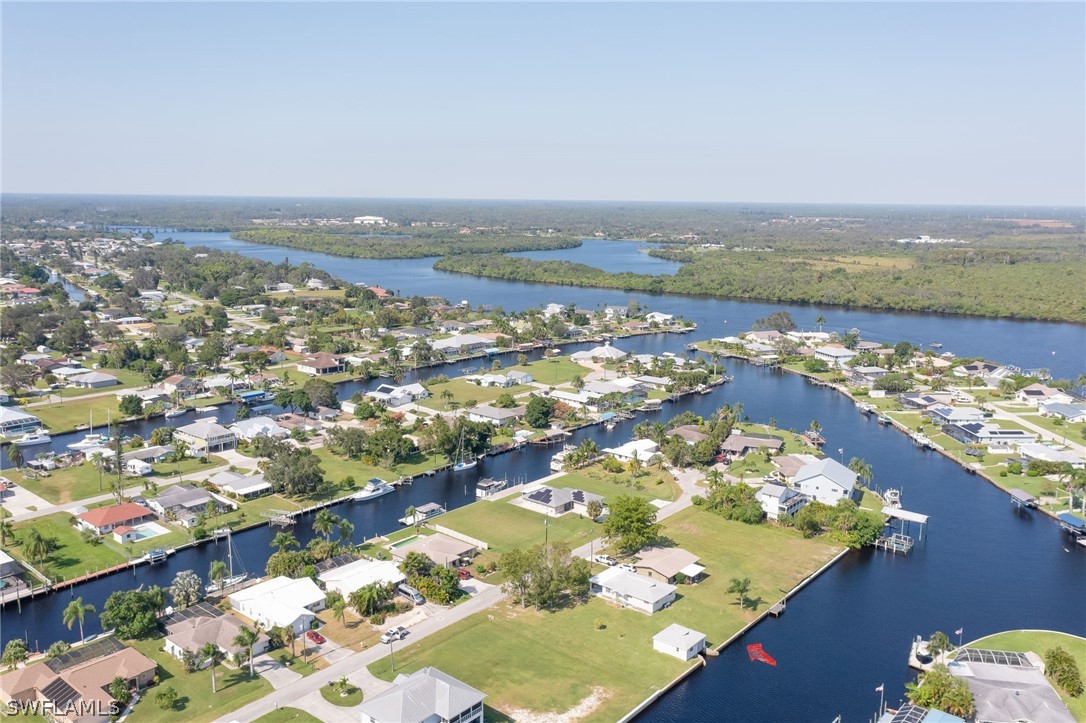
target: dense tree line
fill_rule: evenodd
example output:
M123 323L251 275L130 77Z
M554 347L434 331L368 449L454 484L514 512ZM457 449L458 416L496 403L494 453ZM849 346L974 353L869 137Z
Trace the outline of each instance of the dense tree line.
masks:
M360 236L351 232L334 233L326 230L288 229L275 228L271 229L253 229L235 232L234 237L242 240L297 248L348 257L381 259L434 257L449 255L491 253L574 248L581 245L581 241L575 237L501 232L475 232L463 235L454 230L414 232L410 235L372 235Z

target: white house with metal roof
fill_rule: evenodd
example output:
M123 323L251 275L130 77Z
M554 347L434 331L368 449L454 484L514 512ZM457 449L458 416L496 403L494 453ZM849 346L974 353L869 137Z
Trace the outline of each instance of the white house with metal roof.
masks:
M694 658L706 649L706 635L678 624L673 624L653 636L653 649L684 661Z
M369 698L358 707L362 723L482 723L484 719L483 702L487 695L433 667L427 667L411 674L398 676L390 689Z
M297 579L279 576L229 595L229 599L233 609L267 629L277 626L292 628L296 634L302 634L309 629L316 613L325 607L325 593L308 577Z
M847 467L833 459L828 457L804 466L796 475L793 481L793 489L816 501L832 506L836 505L839 500L848 498L858 502L862 494L856 487L858 475Z
M663 582L617 567L611 567L590 578L591 594L650 615L668 606L676 599L676 586Z
M345 598L355 591L372 584L384 586L400 584L407 578L391 561L361 559L320 573L317 578L324 584L326 591L337 591Z

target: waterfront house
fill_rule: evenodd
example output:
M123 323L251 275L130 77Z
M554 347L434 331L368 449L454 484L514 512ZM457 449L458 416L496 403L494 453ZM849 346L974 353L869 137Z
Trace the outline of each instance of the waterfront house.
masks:
M733 430L721 445L721 451L729 457L735 459L740 458L753 451L759 451L763 449L768 449L773 453L780 453L784 447L784 439L779 436Z
M770 483L762 486L756 494L756 499L760 504L768 519L776 521L785 516L792 516L810 501L805 495L793 489L775 484Z
M983 422L986 417L985 412L977 408L967 407L952 407L944 405L932 406L928 413L929 417L933 424L940 427L949 424L962 424L978 422Z
M233 609L266 629L277 626L290 628L299 636L309 629L316 613L325 608L325 593L308 577L293 579L283 576L278 576L231 594L228 598Z
M1045 401L1040 403L1039 408L1040 412L1043 416L1059 418L1071 423L1075 423L1086 422L1086 404L1078 404L1056 403Z
M1018 391L1015 397L1016 401L1036 407L1043 403L1071 404L1075 402L1075 398L1061 390L1036 383L1028 386Z
M705 634L677 624L673 624L653 636L653 649L684 661L688 661L706 650L706 638Z
M175 374L168 377L162 381L161 386L164 391L169 394L177 393L183 396L197 392L199 386L196 380L182 374Z
M344 363L343 359L335 355L321 352L316 354L311 355L297 363L297 369L301 372L313 376L319 376L337 373L344 371Z
M109 686L118 677L126 682L130 690L142 691L153 683L157 672L157 664L133 648L126 647L111 636L81 647L77 655L65 655L29 664L0 677L0 702L6 705L14 703L37 704L41 711L43 702L52 706L54 720L87 721L106 721L111 708L122 709L108 692ZM75 715L74 711L102 711L103 715ZM73 710L72 716L65 714L65 710Z
M593 501L604 502L602 496L572 488L557 488L546 485L542 485L535 489L523 492L520 501L522 506L549 516L556 517L571 512L587 516L589 503Z
M810 463L818 461L819 457L808 454L791 454L775 456L771 460L776 469L771 472L770 476L789 485L803 467Z
M384 587L399 584L405 581L406 577L393 562L385 560L374 560L362 559L321 572L317 577L327 592L339 592L345 599L356 590L374 584Z
M476 554L478 548L473 544L459 540L439 532L432 535L421 535L408 544L392 548L391 553L394 560L401 562L412 552L417 552L427 557L436 565L447 567L461 566L462 561L468 560Z
M666 436L672 437L678 437L684 440L687 445L693 445L710 437L700 430L697 425L690 424L673 428L666 433Z
M681 574L686 581L693 583L700 580L706 568L700 564L698 556L684 549L676 547L667 547L651 546L643 549L639 552L634 567L637 572L653 579L668 583L675 584Z
M100 388L120 384L119 379L113 375L101 372L92 371L87 373L72 377L68 381L71 385L81 388Z
M40 419L33 415L14 408L6 407L0 407L0 434L8 437L18 435L44 426Z
M1058 449L1039 443L1018 444L1018 452L1027 463L1033 460L1058 464L1068 464L1074 469L1083 469L1086 465L1086 460L1081 456L1072 452Z
M165 652L182 661L186 650L198 654L207 643L213 644L226 656L248 658L249 648L235 644L235 639L245 625L235 616L228 614L210 616L194 615L185 618L167 625L164 646ZM251 651L254 656L262 654L269 648L269 637L263 632L258 630L258 637ZM201 669L209 665L209 661L204 660L199 667Z
M1069 711L1045 675L1043 662L1036 653L1003 652L963 648L948 665L951 675L966 682L972 695L976 708L975 721L1033 721L1037 723L1073 723L1076 719Z
M590 589L592 594L620 605L650 614L670 606L675 599L677 589L674 585L656 580L615 566L609 568L590 578Z
M595 402L598 396L583 391L579 392L555 389L546 393L548 397L572 407L586 409L590 411L598 411Z
M579 363L596 361L609 362L619 361L625 358L628 354L620 349L610 345L610 342L603 345L595 347L590 350L577 352L573 353L570 357L572 361Z
M379 385L376 389L364 395L388 407L397 407L412 403L430 396L429 391L422 385L418 383L414 383L401 386L397 386L386 384Z
M953 439L968 445L983 445L999 450L1008 451L1015 445L1034 442L1038 439L1036 433L1018 429L1004 429L997 424L979 423L950 424L942 427L942 432Z
M185 441L189 446L189 455L195 457L202 456L227 449L232 449L236 446L237 440L236 435L231 431L217 422L214 418L206 418L178 428L174 431L174 441Z
M270 416L257 416L237 421L228 428L237 438L248 441L260 437L266 437L274 439L279 439L289 436L289 431L279 426Z
M838 368L843 368L856 356L856 352L845 348L841 346L826 345L815 349L814 358L827 362L831 367Z
M433 667L427 667L411 674L397 676L391 688L366 699L359 707L362 723L483 723L485 694Z
M148 505L160 515L177 520L186 527L195 527L198 523L200 515L204 513L210 503L215 515L234 505L211 494L205 489L186 484L177 484L161 490L158 495L148 500Z
M449 355L466 354L482 350L492 345L491 340L474 334L458 334L445 339L434 340L431 344L432 349Z
M616 447L603 449L602 452L609 455L622 462L627 462L636 459L643 463L647 463L660 454L660 446L651 439L636 439Z
M848 370L847 378L849 383L855 386L866 387L871 387L877 381L889 373L887 369L875 366L856 366Z
M827 457L804 466L797 474L793 481L793 486L795 490L814 500L834 507L840 499L849 499L859 502L861 498L861 491L857 488L858 475L847 467L831 458Z
M207 481L222 492L244 500L252 499L270 493L272 489L272 485L264 479L263 473L249 476L227 470L210 477Z
M498 427L506 426L523 417L527 408L523 406L508 408L500 408L483 405L468 410L468 420L478 422L486 422L494 425Z
M949 406L953 400L953 395L949 393L942 393L931 392L923 394L915 393L904 393L899 395L898 399L903 408L922 411L929 410L937 406Z
M154 513L150 509L138 504L129 502L116 505L91 509L76 515L77 524L81 527L92 531L99 535L103 535L112 532L114 528L121 526L135 526L155 519Z
M12 577L22 574L22 569L16 561L7 553L0 549L0 578Z
M980 361L956 367L952 371L953 375L961 377L987 377L993 375L1000 369L999 365L988 362Z

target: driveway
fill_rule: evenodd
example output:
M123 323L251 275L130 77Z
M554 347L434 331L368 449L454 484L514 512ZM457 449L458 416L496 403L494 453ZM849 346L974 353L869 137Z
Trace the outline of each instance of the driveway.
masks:
M281 663L266 654L263 654L254 658L254 669L271 684L273 688L278 689L302 679L302 675L291 670Z

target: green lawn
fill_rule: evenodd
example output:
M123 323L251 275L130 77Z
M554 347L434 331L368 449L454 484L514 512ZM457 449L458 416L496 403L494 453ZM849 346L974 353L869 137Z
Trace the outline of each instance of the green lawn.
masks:
M525 548L544 542L545 534L551 542L567 542L572 549L602 534L598 524L574 514L569 514L556 518L549 518L541 514L513 504L509 499L489 501L483 500L449 512L434 519L433 523L446 527L486 542L495 554L518 548ZM549 524L544 526L545 519Z
M564 475L551 481L550 485L556 487L571 487L604 496L606 502L621 494L626 494L670 501L675 499L681 494L681 490L668 473L654 468L643 468L639 471L644 475L636 478L628 472L610 473L597 464ZM642 490L631 486L640 483Z
M280 511L292 511L302 509L300 504L279 495L269 495L246 502L239 503L239 509L225 514L207 519L206 524L207 528L218 528L228 526L232 528L238 528L261 524L266 521L265 512Z
M363 692L358 688L349 684L344 691L339 690L338 687L327 685L320 689L322 697L328 702L334 705L342 707L351 707L359 705L363 702Z
M455 378L445 383L429 385L430 397L425 399L419 400L418 405L437 411L444 411L449 408L441 397L443 391L450 391L453 395L451 402L459 403L462 408L470 400L475 400L479 405L494 401L503 394L507 393L515 395L528 391L532 388L525 385L515 385L507 388L497 387L483 387L460 378Z
M321 664L323 659L309 652L307 661L302 654L302 647L307 644L300 638L296 643L296 656L293 657L289 646L268 652L268 655L294 672L304 677L311 675L325 665Z
M525 610L508 603L470 617L396 653L397 673L414 671L430 664L488 693L488 704L506 715L517 708L562 714L592 694L594 685L603 690L604 700L584 719L595 721L615 721L684 669L687 664L651 650L651 637L671 623L680 623L707 633L711 644L718 644L755 618L756 614L781 597L779 590L791 588L833 556L837 550L819 540L805 540L793 531L763 525L749 526L726 520L694 507L665 520L665 534L698 556L708 568L708 577L699 585L682 585L675 605L652 616L617 608L596 598L583 605L553 613ZM740 610L735 597L725 592L732 577L751 577L753 586L746 609ZM394 676L387 657L369 667L372 673L388 680ZM486 649L486 656L467 656L463 650Z
M1059 440L1065 440L1080 444L1086 439L1086 423L1077 423L1073 424L1053 417L1047 417L1035 414L1021 414L1022 420L1043 428L1055 435Z
M129 720L139 723L147 722L178 723L199 723L216 719L271 692L272 687L258 675L254 678L250 677L247 665L234 669L221 665L216 666L217 693L212 693L210 668L190 673L185 673L181 662L162 650L163 638L126 642L157 663L160 680L159 686L170 686L179 693L179 702L174 710L164 711L155 704L153 688L135 707Z
M1034 652L1043 658L1045 651L1058 645L1075 657L1081 675L1086 681L1086 638L1055 632L1025 630L1027 631L1010 631L986 637L968 644L968 647L1019 652ZM1073 698L1065 695L1056 688L1074 718L1080 721L1086 720L1086 695Z
M280 708L255 720L254 723L322 723L319 719L304 711L295 708L288 707L284 708Z
M106 426L107 417L116 420L123 418L119 410L119 398L111 393L101 396L88 399L75 399L47 405L30 407L23 410L39 418L48 428L52 434L73 431L78 424L88 424L92 412L96 428Z
M441 454L434 454L427 456L416 454L414 458L406 463L396 465L391 468L385 468L346 459L335 454L326 448L318 448L313 451L320 459L326 478L336 481L341 481L349 476L353 477L357 487L363 486L367 480L375 477L388 481L393 481L404 475L415 475L444 466L449 463Z
M54 513L22 522L13 525L19 545L6 547L13 556L25 559L21 545L29 528L36 528L44 538L54 538L57 542L57 549L42 563L34 563L34 567L50 578L60 580L80 576L87 572L114 566L126 562L125 556L106 544L89 544L83 541L79 532L70 524L71 516L67 513Z
M593 371L572 361L569 356L564 355L547 359L534 361L524 365L518 365L502 368L501 372L516 371L525 372L532 375L535 382L551 386L570 382L576 376L584 376Z

